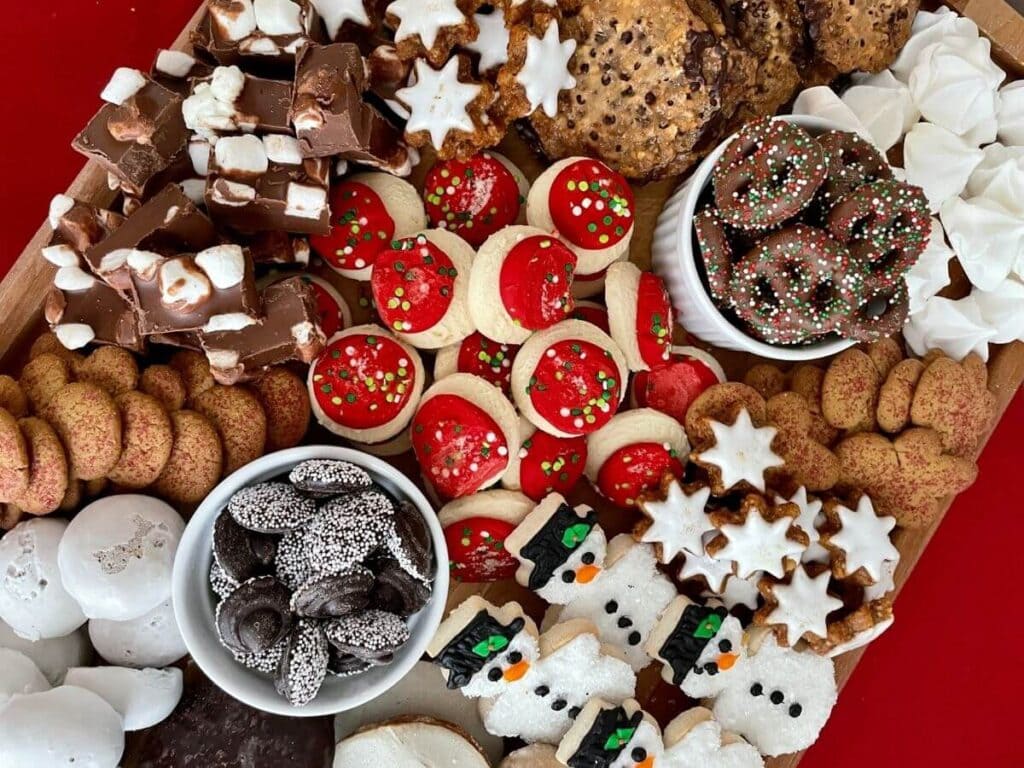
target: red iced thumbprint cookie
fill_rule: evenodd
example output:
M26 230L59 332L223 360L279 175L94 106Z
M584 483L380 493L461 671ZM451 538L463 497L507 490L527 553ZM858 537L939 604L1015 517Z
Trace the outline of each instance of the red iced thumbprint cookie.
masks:
M631 383L631 403L634 407L653 408L683 423L690 406L704 390L715 384L726 381L726 375L720 364L708 353L694 347L678 346L672 348L669 361L664 365L655 369L636 372Z
M402 431L409 422L420 399L425 377L423 366L417 352L379 326L361 325L342 331L331 338L322 354L309 366L308 383L311 405L319 422L334 433L357 442L375 443L387 440Z
M639 494L658 486L664 475L669 473L681 478L689 446L684 430L678 421L653 409L644 408L617 414L603 428L587 437L586 474L600 494L619 507L626 508L634 506Z
M454 373L469 373L490 382L500 389L507 397L510 393L510 387L512 363L519 348L519 345L503 344L486 337L478 331L475 331L460 342L438 350L435 357L434 380L438 381Z
M424 478L442 499L454 499L469 495L500 480L508 468L511 452L517 449L519 444L518 418L512 405L497 387L470 374L454 374L437 382L425 392L410 426L410 435L414 452Z
M448 548L450 575L454 581L470 583L490 582L513 578L518 567L518 561L509 554L505 547L505 539L534 508L534 502L523 494L506 490L489 490L454 500L444 505L438 513L438 519L444 531Z
M607 309L600 303L593 301L584 300L582 301L576 301L570 318L587 322L596 326L606 333L610 333L609 319Z
M368 280L375 260L380 253L391 246L393 241L407 237L427 227L427 219L423 204L416 189L405 180L383 173L367 173L353 175L332 187L330 200L331 216L331 233L310 238L311 246L327 265L345 277L357 280Z
M371 284L374 305L383 324L402 339L419 348L435 349L460 341L473 331L467 304L470 276L474 255L472 248L458 235L439 230L427 230L395 242L377 256L372 269Z
M626 356L628 367L633 371L644 371L665 365L670 358L673 328L673 319L671 303L663 282L656 274L643 271L630 262L620 262L609 267L606 279L605 292L611 335Z
M551 492L566 495L572 490L583 475L587 456L587 443L585 437L557 437L539 430L523 418L520 423L521 445L502 481L502 487L519 491L538 503Z
M598 160L580 157L560 160L538 177L530 191L527 206L528 224L556 235L578 254L578 272L589 275L597 273L627 253L634 229L635 202L632 190L625 178Z
M521 414L539 429L555 436L571 437L596 432L616 413L625 393L628 371L622 352L609 336L596 327L582 321L569 319L535 334L522 346L513 364L512 379L512 393Z
M500 342L518 344L526 340L532 332L549 327L566 318L573 308L571 289L577 256L557 239L537 228L512 225L493 235L481 247L473 264L469 290L469 308L474 326L488 337Z
M437 162L428 173L424 183L424 197L430 225L459 235L476 249L491 235L518 220L530 186L524 174L508 159L495 152L483 151L464 161L453 159Z

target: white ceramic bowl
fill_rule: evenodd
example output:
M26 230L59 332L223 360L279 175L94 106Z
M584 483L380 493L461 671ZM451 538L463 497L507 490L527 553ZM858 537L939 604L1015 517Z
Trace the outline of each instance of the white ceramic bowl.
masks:
M400 681L421 657L442 619L448 594L447 550L442 529L431 505L412 481L382 460L356 450L333 446L304 446L269 454L243 467L221 482L208 496L189 521L178 548L172 577L172 595L176 618L189 652L204 673L217 685L236 699L260 710L288 716L312 716L336 713L357 707L379 696ZM304 707L293 707L275 690L273 680L238 663L218 639L214 621L216 598L209 585L208 575L212 561L212 534L215 520L232 495L242 487L281 476L303 461L316 458L345 460L364 468L376 482L397 498L410 501L426 519L432 540L436 567L432 593L427 605L409 619L410 639L396 654L392 664L375 667L353 677L341 678L328 675L318 695Z
M671 196L659 216L652 243L652 262L655 270L665 281L680 323L685 329L704 341L721 348L749 352L764 358L788 361L812 360L836 354L854 345L855 341L836 337L813 344L791 347L771 345L749 336L720 312L711 299L701 279L696 260L701 258L694 248L693 221L699 199L709 183L713 167L733 137L729 137L707 156L691 175ZM843 126L825 119L809 116L785 116L777 119L785 119L795 123L815 136L830 130L844 130Z

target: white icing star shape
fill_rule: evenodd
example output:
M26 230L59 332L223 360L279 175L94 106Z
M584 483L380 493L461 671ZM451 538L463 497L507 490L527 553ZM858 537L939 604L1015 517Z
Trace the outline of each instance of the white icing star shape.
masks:
M896 587L894 579L895 571L899 562L899 558L883 562L882 574L877 583L868 586L864 588L864 597L865 601L869 601L878 599L894 591Z
M765 488L764 473L768 468L784 466L784 460L771 450L771 443L778 431L772 427L755 428L746 409L741 409L733 425L711 421L710 426L715 437L715 446L697 455L700 461L714 465L719 468L723 486L727 490L744 481L763 492Z
M814 497L808 497L805 487L801 486L788 500L776 495L775 500L777 504L788 502L795 504L801 512L793 523L798 526L809 536L810 544L801 557L802 563L817 562L829 564L831 558L829 553L819 542L820 538L818 527L824 522L823 505L821 501Z
M464 46L469 50L480 55L479 67L480 71L487 71L506 63L508 59L507 47L509 40L509 34L501 8L497 8L490 14L475 14L474 19L478 26L479 32L477 38Z
M553 118L557 115L557 105L559 93L563 90L575 87L577 80L568 72L568 64L576 48L576 41L572 39L561 42L557 22L551 21L543 38L529 37L527 41L527 49L526 58L522 69L515 78L524 88L531 107L531 113L541 106L546 115Z
M665 499L661 501L641 501L640 506L644 514L650 518L652 524L642 535L641 542L660 544L661 563L668 563L678 554L684 551L703 553L702 536L713 528L704 509L711 493L709 488L703 488L688 496L677 479L673 480L667 489Z
M467 108L480 93L480 86L458 81L458 58L451 58L441 71L435 70L423 59L416 61L416 84L396 91L396 97L408 107L410 113L406 128L406 132L428 131L434 148L440 149L451 130L474 131L474 125Z
M760 593L756 585L764 574L759 571L744 579L732 574L728 577L720 594L709 590L702 592L701 596L705 598L718 598L730 611L736 607L742 605L752 610L756 610L759 603Z
M879 517L876 513L870 498L864 493L858 502L856 511L841 505L836 506L836 513L842 526L838 532L830 536L828 543L844 551L847 573L852 574L862 567L875 583L882 578L884 562L898 560L899 552L892 543L889 535L897 523L894 517Z
M723 591L726 579L733 574L733 563L726 559L708 555L702 548L702 553L685 552L684 561L678 574L679 579L684 580L699 577L704 577L709 589L718 595Z
M842 607L843 602L827 593L831 574L828 570L812 578L801 565L792 574L789 584L780 583L773 586L773 595L778 605L767 615L766 623L770 625L782 625L786 627L787 644L791 646L796 644L805 633L810 633L821 638L827 637L827 618L828 614Z
M386 7L386 14L399 18L399 25L395 32L395 40L400 41L418 34L425 48L432 49L440 31L443 27L460 25L466 21L466 17L458 7L457 0L395 0Z
M311 0L313 6L323 21L330 37L335 39L345 21L351 21L361 26L367 27L371 26L371 21L366 11L363 0Z
M728 542L715 553L716 557L736 561L736 572L742 579L750 576L756 571L761 570L780 579L785 572L784 559L795 558L803 553L803 544L786 537L794 520L786 516L768 523L758 509L750 509L743 524L725 524L719 529Z

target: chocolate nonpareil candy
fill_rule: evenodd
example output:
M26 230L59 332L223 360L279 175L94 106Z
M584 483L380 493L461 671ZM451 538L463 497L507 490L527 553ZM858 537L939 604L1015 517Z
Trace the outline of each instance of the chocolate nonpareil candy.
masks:
M268 285L261 294L263 315L256 323L237 331L201 334L201 342L209 360L214 377L222 384L232 384L251 378L269 366L293 360L309 363L322 351L326 339L319 326L316 299L311 285L298 276Z
M221 64L234 64L243 63L248 67L275 72L283 72L294 63L296 51L316 36L320 36L320 26L312 3L307 0L297 0L255 3L251 0L206 0L207 11L191 35L192 44Z
M203 136L214 137L220 133L242 131L261 134L272 133L291 134L288 115L291 99L291 85L289 81L266 79L245 74L236 66L221 66L214 69L210 77L192 81L192 92L183 102L182 109L185 126Z
M103 166L125 191L135 196L143 196L147 186L156 177L184 157L188 134L182 115L182 98L137 70L119 67L101 94L106 103L71 143L74 149Z

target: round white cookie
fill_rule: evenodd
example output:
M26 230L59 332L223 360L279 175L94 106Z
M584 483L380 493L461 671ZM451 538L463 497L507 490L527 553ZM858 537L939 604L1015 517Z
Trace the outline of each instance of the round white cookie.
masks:
M554 746L543 744L532 744L517 750L511 753L499 764L498 768L564 768L564 764L556 759L556 750Z
M607 267L595 273L586 273L576 272L571 290L573 297L579 299L584 299L598 295L605 290L607 274ZM629 255L627 251L612 263L619 263L628 261Z
M428 717L410 716L368 726L336 744L334 768L347 768L378 765L392 768L489 768L489 762L478 745L457 726Z
M62 637L41 639L33 641L21 637L5 622L0 619L0 648L5 648L21 652L33 661L52 686L61 683L68 668L88 664L93 655L93 649L89 642L87 631L84 625Z
M626 260L610 266L606 274L605 285L605 300L608 312L611 336L621 348L631 371L649 370L651 366L643 358L638 341L637 320L640 281L643 273L637 266ZM665 348L664 354L668 354L670 350Z
M467 519L480 517L499 520L517 526L534 509L535 503L523 494L512 490L495 489L480 492L448 502L438 512L439 523L444 528Z
M98 654L110 664L138 668L155 667L159 668L166 667L184 656L188 651L177 624L171 601L167 600L143 616L127 621L113 621L93 618L88 625L89 637Z
M111 666L95 667L76 667L68 670L65 683L91 691L100 696L121 715L125 732L139 730L153 726L167 718L180 701L183 690L183 672L175 667L164 669L145 668L139 669Z
M679 422L667 415L650 408L642 408L618 413L603 427L587 437L587 459L585 467L585 474L591 482L596 484L601 468L608 459L619 450L633 444L642 443L660 443L673 450L680 456L689 454L689 445L685 432Z
M30 694L49 690L51 686L32 659L19 651L0 647L0 711L13 696Z

